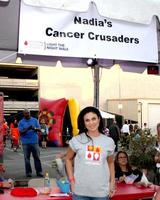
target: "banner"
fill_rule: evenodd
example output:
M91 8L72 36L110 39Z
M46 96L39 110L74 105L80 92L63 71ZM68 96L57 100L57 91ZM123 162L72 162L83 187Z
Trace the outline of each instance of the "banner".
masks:
M44 55L53 56L75 57L90 58L112 59L119 60L139 61L157 63L158 61L157 33L156 24L156 18L153 18L151 24L147 25L127 22L116 20L112 20L108 18L100 16L96 8L95 4L91 4L87 12L79 12L37 7L28 5L21 1L20 21L19 38L19 45L18 52L22 54Z

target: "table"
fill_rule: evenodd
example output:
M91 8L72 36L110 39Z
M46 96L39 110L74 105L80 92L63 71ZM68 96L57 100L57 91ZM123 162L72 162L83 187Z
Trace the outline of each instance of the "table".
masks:
M152 198L157 188L156 186L147 187L141 186L139 186L135 184L129 184L121 183L117 183L116 193L115 194L111 199L112 200L136 200L140 198Z
M5 190L5 193L4 194L0 194L0 200L72 200L72 197L71 196L61 197L51 197L47 195L40 194L35 197L16 197L11 195L10 192L12 191L8 190Z
M137 186L133 184L117 183L116 193L115 193L114 197L111 198L111 200L136 200L140 198L152 198L157 188L156 186L154 187L147 187L147 188L143 186ZM50 197L47 195L39 195L35 197L17 197L10 195L10 190L5 190L5 192L4 194L0 194L0 200L37 200L72 200L72 198L71 196L65 197Z

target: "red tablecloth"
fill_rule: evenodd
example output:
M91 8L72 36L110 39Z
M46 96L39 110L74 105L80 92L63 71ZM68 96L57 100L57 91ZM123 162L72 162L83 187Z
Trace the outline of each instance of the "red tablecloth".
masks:
M0 200L23 200L21 199L26 200L72 200L71 196L65 197L50 197L47 195L40 194L35 197L16 197L11 195L10 192L12 191L8 190L5 190L5 193L4 194L0 194Z
M117 185L116 192L113 198L110 199L113 200L136 200L140 198L146 198L153 197L154 194L156 189L158 188L154 187L147 187L147 188L143 186L139 186L122 183L118 183ZM47 195L39 195L35 197L16 197L11 195L10 193L11 191L6 189L4 194L0 194L0 200L36 200L72 200L71 196L67 197L50 197Z
M153 197L154 193L155 193L156 187L152 186L150 187L138 186L134 184L117 183L116 193L115 194L113 198L111 199L114 200L136 200L140 198L146 198Z

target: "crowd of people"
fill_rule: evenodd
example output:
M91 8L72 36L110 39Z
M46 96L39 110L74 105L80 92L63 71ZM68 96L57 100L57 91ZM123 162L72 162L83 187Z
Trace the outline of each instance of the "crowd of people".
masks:
M138 135L136 134L141 134L139 129L136 124L133 128L125 122L121 130L119 128L115 120L114 120L110 127L104 129L102 116L97 108L90 106L80 110L77 122L79 131L78 135L73 137L69 142L67 152L61 155L58 159L63 158L65 167L66 174L71 186L71 191L73 194L73 200L107 200L115 194L115 181L127 183L140 183L147 186L151 183L143 183L142 179L145 175L143 171L130 163L129 146L127 139L128 135L133 134ZM27 177L32 177L32 170L30 162L30 156L33 155L36 173L38 177L43 177L43 172L40 159L40 156L38 132L42 132L43 135L44 147L46 147L46 136L48 133L47 127L45 127L44 121L39 122L36 118L32 117L29 110L25 109L23 113L23 118L18 124L16 120L11 124L12 130L12 134L18 138L20 137L22 147L24 154L25 172ZM157 124L157 131L158 135L156 145L157 151L154 157L155 165L156 169L160 168L160 124ZM126 145L126 148L119 149L119 141L121 141L122 145ZM19 144L12 140L12 145ZM145 123L145 131L148 131ZM18 130L15 134L15 129Z
M127 123L129 122L126 119L124 122L123 126L120 128L117 123L115 119L114 119L110 125L103 129L104 134L110 137L114 140L116 146L115 151L116 153L118 150L118 146L120 146L125 149L128 150L129 148L129 136L136 138L139 138L142 134L143 133L147 135L150 135L150 130L147 126L147 123L144 123L143 128L140 128L138 124Z
M47 125L46 125L44 120L42 119L39 121L35 118L31 116L30 111L26 108L23 112L23 118L18 122L16 118L8 125L6 121L4 119L3 128L3 139L4 147L6 146L6 142L8 138L10 141L11 148L15 151L17 151L21 144L22 151L23 149L25 167L25 171L26 177L32 177L32 170L30 160L31 155L33 156L36 173L38 177L43 177L42 167L41 165L40 156L39 141L40 137L41 139L42 148L46 148L46 146L48 131Z
M7 140L10 140L11 148L16 152L20 146L21 144L20 135L21 137L18 126L19 122L18 122L17 118L15 118L11 121L10 125L4 118L3 129L3 143L5 148ZM38 132L38 137L39 143L42 148L47 148L48 133L49 133L48 127L45 121L45 119L41 118L43 119L40 119L38 123L39 123L40 128Z

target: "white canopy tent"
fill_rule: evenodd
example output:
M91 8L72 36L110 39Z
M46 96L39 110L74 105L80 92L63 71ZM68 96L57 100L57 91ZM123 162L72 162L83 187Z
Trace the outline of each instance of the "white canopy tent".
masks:
M115 19L122 20L130 22L142 23L143 24L148 24L150 23L153 16L156 15L159 19L160 17L160 0L125 0L121 1L117 0L83 0L79 1L75 0L22 0L27 4L29 4L33 6L37 6L45 8L54 8L73 11L82 12L84 12L88 10L89 6L89 4L94 2L96 5L100 15L110 18Z
M18 41L19 19L20 5L21 1L24 1L24 3L34 6L38 6L42 8L53 8L83 12L87 11L89 7L91 2L97 6L98 11L100 15L113 19L121 20L129 22L134 22L144 24L149 24L151 21L153 16L157 16L158 20L160 19L160 0L125 0L121 1L117 0L83 0L79 1L75 0L16 0L0 0L0 21L1 29L0 27L1 32L0 39L0 62L11 62L11 63L15 62L17 55L18 45ZM46 57L42 59L42 58L38 56L34 56L22 55L23 63L26 64L31 64L31 63L48 65L53 64L54 58ZM77 64L80 62L86 63L83 59L78 59ZM67 57L65 62L68 63Z
M115 115L109 113L101 110L100 111L102 118L107 119L114 119L115 117Z

